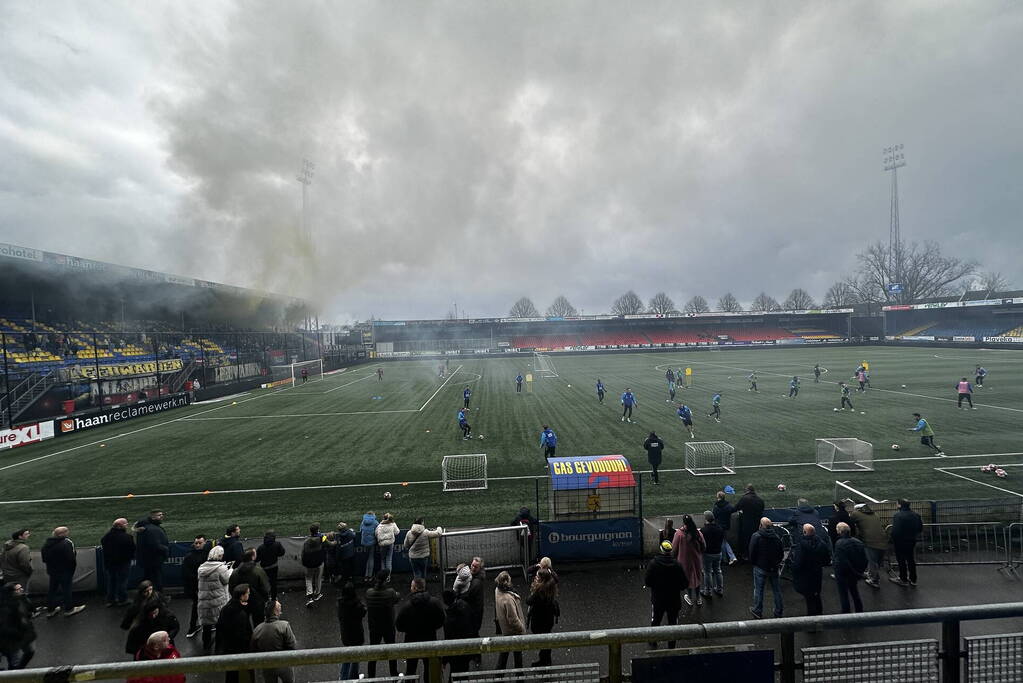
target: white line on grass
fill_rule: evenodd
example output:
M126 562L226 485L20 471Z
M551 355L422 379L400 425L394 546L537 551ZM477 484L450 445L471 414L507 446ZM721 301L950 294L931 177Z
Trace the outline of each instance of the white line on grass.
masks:
M454 375L460 371L463 365L459 365L451 374L445 381L427 400L419 409L420 412L424 410L427 406L440 391L447 385L450 380L454 378Z
M404 409L399 410L358 411L346 412L311 413L293 414L251 415L208 417L197 417L185 419L188 421L217 421L255 419L296 418L325 417L353 415L366 415L383 414L406 413L414 413L421 412L417 409Z
M945 468L933 468L938 472L971 482L980 485L1000 491L1023 498L1023 494L1007 489L1000 487L952 472Z

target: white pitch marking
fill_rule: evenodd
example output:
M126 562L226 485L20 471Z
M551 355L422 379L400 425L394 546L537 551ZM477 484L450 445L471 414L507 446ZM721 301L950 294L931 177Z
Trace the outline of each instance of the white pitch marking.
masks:
M974 483L1007 493L1019 497L1023 498L1023 494L1000 487L952 472L945 468L934 468L936 471Z
M440 391L453 379L454 375L460 371L463 365L459 365L450 375L445 381L427 400L419 409L419 412L423 411L427 406Z

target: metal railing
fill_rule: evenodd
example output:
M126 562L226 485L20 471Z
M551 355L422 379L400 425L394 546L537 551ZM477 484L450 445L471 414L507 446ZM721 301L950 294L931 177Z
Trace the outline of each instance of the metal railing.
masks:
M1011 547L1009 535L1011 527L1020 525L1006 525L1000 522L977 522L956 524L925 524L916 546L915 560L918 565L943 565L990 564L1011 567ZM890 537L891 525L885 528Z
M540 634L473 639L256 653L137 662L117 662L0 672L0 683L43 683L54 680L102 680L210 672L219 672L395 659L427 659L431 680L442 681L442 657L546 649L589 647L607 648L608 683L619 683L623 680L622 649L624 644L641 644L656 641L706 641L737 637L778 636L778 660L775 665L782 683L794 683L804 663L796 658L795 633L824 630L941 623L940 647L936 653L942 683L960 683L963 679L963 664L966 654L960 633L961 621L1023 617L1023 602L1000 604L977 605L743 621ZM1018 650L1002 650L1005 654L992 656L1019 657Z
M528 537L529 529L525 526L506 526L489 528L444 532L438 540L439 564L444 575L455 573L460 564L469 564L474 556L480 555L487 558L487 569L518 569L525 576L529 558Z

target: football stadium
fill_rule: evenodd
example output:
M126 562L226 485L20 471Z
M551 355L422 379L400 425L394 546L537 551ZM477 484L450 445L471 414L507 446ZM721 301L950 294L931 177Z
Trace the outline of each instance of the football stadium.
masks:
M1023 267L1017 242L1021 200L1005 181L1020 174L1019 93L1012 89L1021 7L669 5L426 3L415 4L15 4L0 10L0 153L7 162L0 195L0 683L124 680L137 683L262 682L847 683L1023 682Z

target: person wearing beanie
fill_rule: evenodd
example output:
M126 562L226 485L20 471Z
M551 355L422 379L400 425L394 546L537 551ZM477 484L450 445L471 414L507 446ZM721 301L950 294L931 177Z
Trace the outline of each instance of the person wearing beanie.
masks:
M355 542L356 533L344 522L338 522L336 532L335 530L334 539L337 544L337 572L343 582L353 579L355 571Z
M457 596L463 596L468 591L471 584L472 575L469 566L463 564L458 568L454 582L451 589Z
M674 555L674 545L668 540L660 542L659 552L648 565L644 578L644 585L650 590L651 606L651 626L659 626L666 616L668 625L676 625L681 608L681 593L690 587L686 574L682 566L676 562ZM650 642L650 649L656 649L658 643ZM668 641L669 648L675 648L675 641Z

